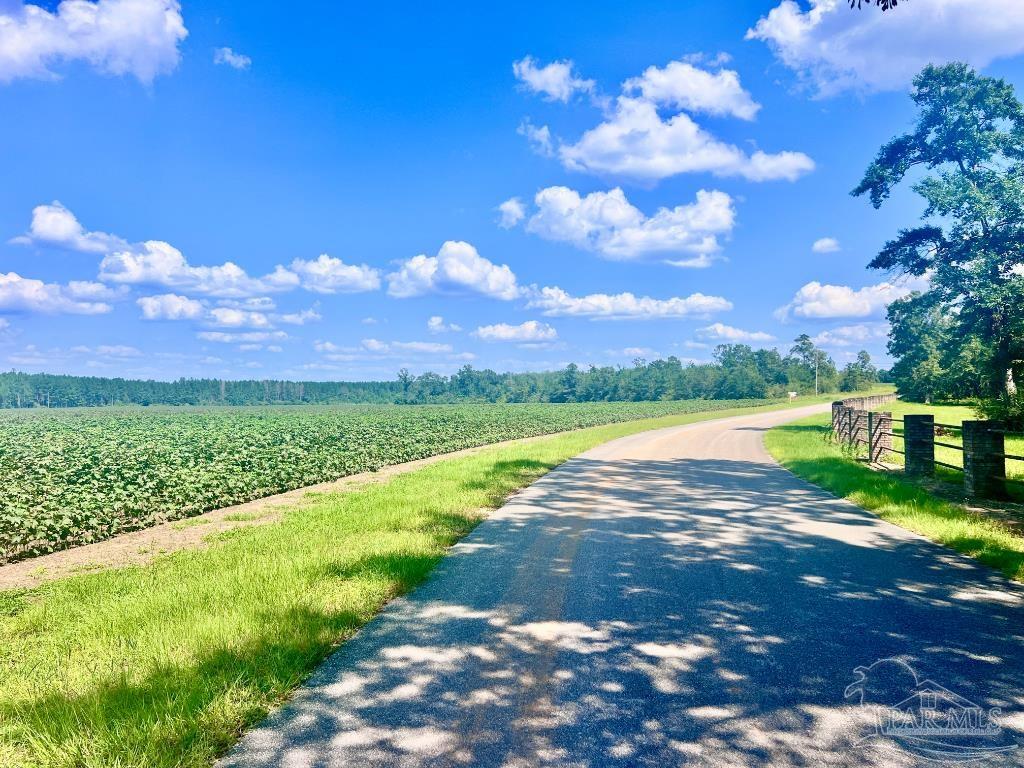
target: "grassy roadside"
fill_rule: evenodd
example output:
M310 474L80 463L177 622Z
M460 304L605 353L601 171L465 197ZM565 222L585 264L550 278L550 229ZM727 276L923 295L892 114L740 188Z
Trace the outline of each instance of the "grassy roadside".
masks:
M884 519L972 557L999 570L1010 579L1024 582L1024 538L995 521L982 518L960 505L941 500L896 476L878 473L853 460L837 445L828 440L829 415L812 417L774 428L767 433L765 443L768 450L782 465L799 476L878 515Z
M205 767L300 682L338 644L374 615L387 600L421 582L453 542L468 533L490 508L566 459L602 442L646 430L780 408L774 405L663 417L591 428L446 460L377 485L320 497L285 514L282 522L224 533L209 549L177 552L144 566L74 576L30 590L0 592L0 765L11 768ZM795 400L792 407L830 400L826 397Z

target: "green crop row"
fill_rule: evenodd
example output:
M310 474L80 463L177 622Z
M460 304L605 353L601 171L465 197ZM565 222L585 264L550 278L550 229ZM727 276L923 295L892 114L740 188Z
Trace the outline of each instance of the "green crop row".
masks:
M765 403L761 401L697 401L610 403L422 406L145 409L116 409L9 412L0 415L0 563L109 538L120 533L388 465L495 442L634 419Z

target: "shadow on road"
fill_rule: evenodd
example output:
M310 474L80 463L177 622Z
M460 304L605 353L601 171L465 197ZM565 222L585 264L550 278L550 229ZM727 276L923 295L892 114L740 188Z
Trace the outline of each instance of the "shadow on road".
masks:
M523 492L455 549L423 587L388 608L327 662L293 701L247 737L224 766L421 765L511 766L760 765L915 765L906 753L857 748L867 713L843 698L855 668L895 656L982 707L999 707L1008 715L1002 739L1020 740L1024 708L1024 591L984 567L894 527L799 480L775 465L723 460L596 460L577 457ZM1020 764L1021 754L1003 755L999 765Z

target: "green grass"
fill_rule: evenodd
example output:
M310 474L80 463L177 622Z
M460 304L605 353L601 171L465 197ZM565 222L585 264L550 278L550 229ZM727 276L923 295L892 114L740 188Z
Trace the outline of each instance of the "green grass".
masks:
M470 456L449 459L390 480L341 493L316 495L313 501L286 511L280 522L218 534L210 548L168 554L147 565L73 576L32 590L0 592L0 764L6 768L194 768L208 765L305 678L325 656L375 614L386 601L423 580L448 547L471 530L489 508L498 507L506 496L570 457L607 440L650 429L773 409L778 405L677 415L591 428L507 446L492 447ZM795 401L794 406L831 399L825 396Z
M856 461L828 438L829 415L820 415L775 428L767 433L765 442L769 452L787 468L799 476L878 515L884 519L972 557L999 570L1010 579L1024 582L1024 539L998 522L981 517L962 506L942 500L895 475L876 472Z

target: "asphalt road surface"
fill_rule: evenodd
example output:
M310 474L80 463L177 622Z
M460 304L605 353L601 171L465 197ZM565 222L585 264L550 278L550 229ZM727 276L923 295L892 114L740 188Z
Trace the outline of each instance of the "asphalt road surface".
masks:
M325 663L287 705L246 736L221 765L242 768L328 766L864 766L936 765L933 759L973 765L1024 766L1024 698L1024 590L989 569L889 524L798 479L771 461L762 444L764 429L824 408L751 415L643 433L600 446L572 460L513 497L452 551L426 583L405 599L396 600Z

